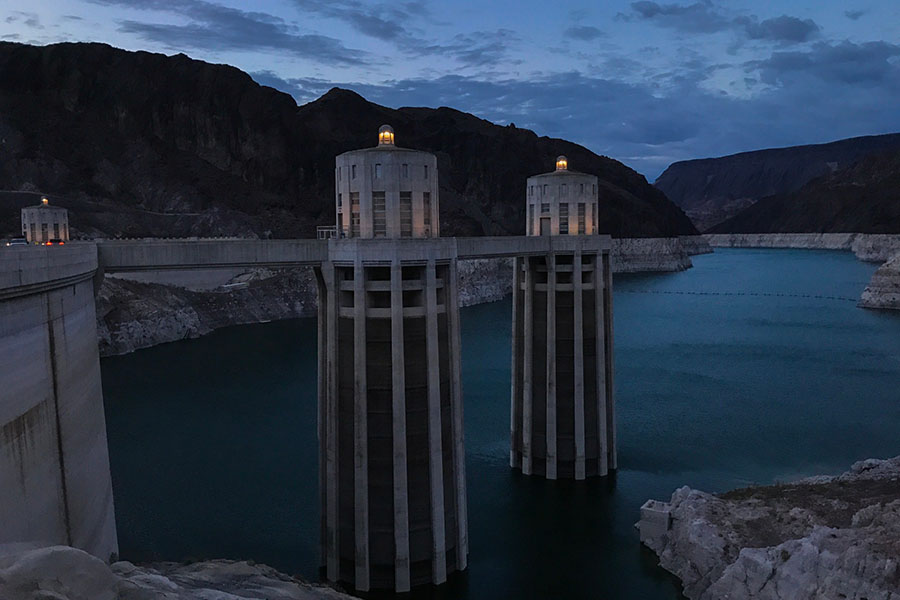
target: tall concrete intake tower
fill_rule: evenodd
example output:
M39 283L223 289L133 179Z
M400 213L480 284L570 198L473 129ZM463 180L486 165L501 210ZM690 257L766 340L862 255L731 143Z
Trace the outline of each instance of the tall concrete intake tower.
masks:
M316 269L319 297L319 424L322 518L322 555L327 579L346 583L361 591L378 590L408 591L414 585L445 582L448 574L466 568L468 550L456 247L455 239L438 239L438 176L435 155L396 147L392 128L382 126L377 147L344 153L335 159L337 238L329 241L328 260Z
M547 256L517 257L514 272L510 464L525 474L541 475L549 479L604 476L616 468L616 435L612 380L611 276L608 250L582 251L583 244L576 244L573 251L550 252ZM567 157L559 156L554 172L529 177L526 185L528 236L591 236L596 233L598 204L597 176L569 171Z

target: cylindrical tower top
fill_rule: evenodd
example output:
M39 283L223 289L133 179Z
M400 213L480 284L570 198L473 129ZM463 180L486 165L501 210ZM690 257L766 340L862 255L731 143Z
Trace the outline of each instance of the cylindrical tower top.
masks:
M598 215L598 178L592 175L569 170L567 156L561 155L556 158L554 171L529 177L527 181L526 196L527 204L526 235L573 235L597 233Z
M336 210L337 218L336 229L338 237L382 238L413 238L440 237L439 221L437 158L431 153L401 148L395 145L394 131L388 124L378 128L378 146L346 152L336 157L335 166Z
M378 134L379 145L394 145L394 138L395 136L393 128L389 125L385 124L379 128L379 136Z

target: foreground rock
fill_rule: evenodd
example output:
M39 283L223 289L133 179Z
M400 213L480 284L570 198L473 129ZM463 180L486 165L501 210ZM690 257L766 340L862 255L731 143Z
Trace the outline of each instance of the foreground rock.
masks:
M900 310L900 252L895 257L884 264L874 274L869 284L865 289L862 294L859 306L867 308Z
M269 600L338 600L352 598L329 588L310 584L286 575L266 566L237 561L215 560L184 565L169 563L149 566L136 566L128 562L117 562L111 566L80 550L65 546L55 546L26 550L0 551L0 597L4 600L237 600L249 598Z
M811 600L815 599L900 600L900 457L887 460L868 460L854 464L851 470L837 477L816 477L790 484L741 489L717 496L684 487L674 493L669 503L649 502L642 507L641 540L659 556L661 566L681 578L685 595L692 600Z

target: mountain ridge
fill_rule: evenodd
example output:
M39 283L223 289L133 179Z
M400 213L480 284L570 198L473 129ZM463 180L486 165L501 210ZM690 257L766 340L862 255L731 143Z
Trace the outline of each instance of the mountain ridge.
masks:
M866 156L900 147L900 132L879 135L861 136L819 144L812 144L748 151L720 157L695 159L673 163L657 179L654 184L687 213L701 230L707 230L747 208L764 197L795 192L813 179L847 167Z
M2 41L0 55L0 189L48 193L54 203L90 208L71 215L72 228L88 236L150 236L235 235L267 237L311 237L317 225L334 224L334 156L348 150L375 145L377 128L387 122L395 128L398 144L436 153L440 173L442 230L447 235L519 234L524 231L526 176L551 170L556 155L566 154L576 169L598 175L602 181L600 230L618 237L665 237L697 233L687 217L644 177L611 158L599 156L581 146L511 126L501 126L451 108L408 107L393 109L374 104L352 91L335 88L313 102L298 106L291 96L258 83L238 68L201 62L185 56L123 51L104 44L66 43L39 47ZM8 214L17 204L0 193L0 228L14 232L18 215ZM174 216L160 222L158 214Z
M710 233L860 233L883 234L900 233L900 149L867 155L848 166L812 180L795 192L765 197L736 215L710 229Z

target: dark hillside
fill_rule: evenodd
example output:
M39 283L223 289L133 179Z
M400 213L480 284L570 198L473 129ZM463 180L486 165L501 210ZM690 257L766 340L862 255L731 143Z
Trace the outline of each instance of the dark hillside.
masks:
M158 236L211 235L312 236L316 225L333 223L333 156L348 150L375 144L377 128L387 122L395 127L398 145L436 152L440 163L442 231L447 235L514 234L524 230L524 189L526 176L550 170L557 155L566 154L575 169L601 177L602 229L617 236L666 236L696 232L686 216L640 175L620 163L563 140L540 137L527 130L499 126L452 109L406 108L395 110L372 104L353 92L337 89L300 108L289 95L258 84L237 68L192 60L187 57L123 51L101 44L60 44L43 47L0 42L0 189L41 191L73 209L72 226L91 235Z
M900 148L900 133L852 138L824 144L789 147L746 152L718 158L692 160L672 163L654 184L687 213L701 230L707 229L738 213L760 199L768 196L789 194L797 191L811 180L848 167L865 156Z
M867 156L848 167L813 180L794 193L771 196L763 199L734 217L714 227L712 231L716 233L801 232L825 232L900 233L900 150Z

